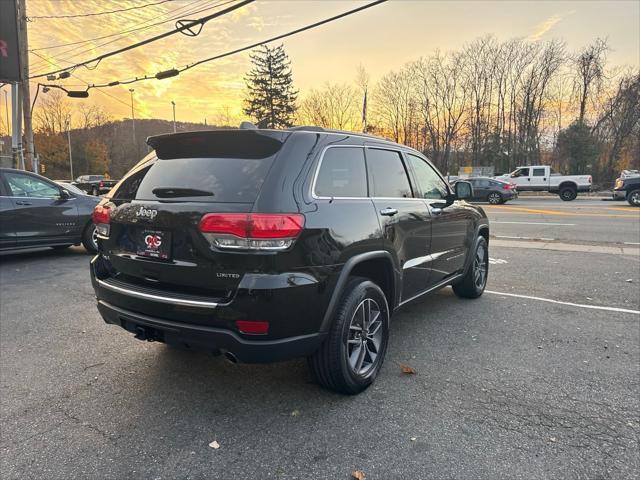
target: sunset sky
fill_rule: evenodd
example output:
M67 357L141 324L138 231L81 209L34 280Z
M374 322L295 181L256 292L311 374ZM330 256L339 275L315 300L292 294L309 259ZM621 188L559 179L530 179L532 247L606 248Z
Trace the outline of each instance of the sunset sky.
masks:
M286 39L284 45L291 59L295 85L301 94L326 82L353 82L358 64L362 64L371 75L373 83L388 71L439 49L443 51L457 49L477 37L491 33L501 40L523 36L533 41L562 38L570 50L576 50L599 36L608 38L611 49L610 64L638 66L640 62L640 1L535 1L397 1L387 3L311 31ZM72 78L62 82L80 89L84 82L109 82L157 72L252 43L348 10L366 2L336 1L259 1L206 24L201 34L194 39L180 34L105 60L94 70L78 69ZM102 16L65 19L35 19L29 23L29 47L60 66L66 66L172 29L175 20L120 37L112 37L78 45L49 49L45 47L99 37L165 20L176 13L198 10L221 2L214 0L173 0L150 7ZM244 88L243 75L250 67L248 53L243 53L198 67L171 79L141 82L134 85L138 117L171 119L171 99L177 103L177 120L215 122L227 106L235 118L239 117ZM92 13L157 2L153 0L27 0L28 16ZM93 90L88 100L70 99L74 102L99 103L115 118L130 117L128 85L105 89L110 96ZM32 53L30 57L32 74L57 69ZM182 17L194 20L215 10L207 11ZM97 45L115 39L120 39L101 48Z

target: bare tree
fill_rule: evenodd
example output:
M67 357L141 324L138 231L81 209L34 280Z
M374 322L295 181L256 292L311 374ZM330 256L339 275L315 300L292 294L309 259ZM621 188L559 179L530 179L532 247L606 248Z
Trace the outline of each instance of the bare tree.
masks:
M381 127L386 131L390 132L394 140L412 146L417 146L417 138L416 134L418 103L414 93L414 79L410 67L405 66L398 72L391 72L384 76L376 86L374 98L375 98L376 112Z
M424 126L425 137L424 141L425 149L437 164L448 171L450 157L452 146L463 125L463 120L468 101L468 91L467 86L461 79L464 57L459 54L442 55L439 51L426 60L422 58L411 65L412 71L416 79L416 93L420 112Z
M358 96L354 88L346 84L333 84L327 83L323 88L318 90L312 89L302 102L300 107L299 116L301 123L311 124L327 128L344 129L355 129L358 123Z
M578 121L583 124L589 101L594 91L598 91L601 87L605 72L606 57L609 49L606 39L597 38L592 44L586 47L573 59L573 63L575 71L574 89L579 103L579 110Z
M72 111L71 106L65 94L59 90L54 90L40 96L34 110L34 117L36 130L50 135L62 132L67 129L67 124L70 120Z

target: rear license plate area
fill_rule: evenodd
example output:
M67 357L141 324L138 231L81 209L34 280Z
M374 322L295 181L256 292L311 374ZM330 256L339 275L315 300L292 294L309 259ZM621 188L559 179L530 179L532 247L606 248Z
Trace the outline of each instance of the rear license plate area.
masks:
M153 229L137 229L135 236L135 244L136 254L139 256L167 260L171 258L171 232Z

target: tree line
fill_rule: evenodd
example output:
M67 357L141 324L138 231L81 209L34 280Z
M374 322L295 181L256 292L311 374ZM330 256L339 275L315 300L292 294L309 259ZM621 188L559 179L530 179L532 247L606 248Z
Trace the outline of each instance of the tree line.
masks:
M455 174L461 166L493 166L496 172L508 172L520 165L543 163L565 173L591 173L597 181L610 182L622 168L640 168L640 75L637 69L608 66L607 57L610 49L606 40L598 38L577 52L569 52L562 41L533 42L525 39L514 39L501 42L492 36L484 36L466 45L461 50L443 53L437 50L429 56L420 58L384 75L371 89L366 71L360 66L354 83L329 83L309 91L299 102L289 93L279 98L278 84L293 92L290 66L281 46L273 48L263 47L260 53L261 63L254 62L254 70L246 77L249 90L244 112L270 127L286 127L295 124L306 124L338 129L357 130L384 136L422 151L433 160L442 171ZM271 95L288 106L279 122L273 123L263 113L273 101ZM256 90L260 91L261 110L256 108ZM276 70L263 67L273 63L280 65Z
M523 39L499 41L492 35L473 40L458 51L446 52L436 51L385 74L375 84L362 66L358 67L352 82L319 85L301 94L295 87L291 64L282 45L260 47L250 56L252 67L245 77L247 88L242 112L261 127L285 128L298 124L365 132L386 137L424 152L443 172L455 175L461 166L493 166L496 172L508 172L521 165L543 163L565 173L590 173L596 182L607 184L624 168L640 168L640 73L637 68L611 66L608 61L609 46L605 39L598 39L576 52L569 51L563 41L534 42ZM115 178L121 176L148 151L145 141L147 136L173 131L172 123L164 120L135 120L135 135L132 118L116 121L100 107L83 104L75 108L59 90L42 94L34 110L36 150L47 169L46 175L54 178L69 178L69 136L74 165L74 176L86 173L108 173ZM238 123L226 107L223 115L213 115L212 121L222 127ZM178 122L180 131L218 127L196 123Z

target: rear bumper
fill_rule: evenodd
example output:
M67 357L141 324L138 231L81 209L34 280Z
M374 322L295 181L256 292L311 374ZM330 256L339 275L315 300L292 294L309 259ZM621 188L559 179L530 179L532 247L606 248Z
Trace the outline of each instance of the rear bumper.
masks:
M232 298L213 298L190 295L165 294L156 290L139 286L135 287L115 281L104 272L101 256L97 255L91 262L90 274L98 303L98 309L106 323L117 325L135 334L138 338L181 345L198 350L231 352L240 362L269 362L309 355L315 351L324 339L326 332L321 332L321 323L328 301L326 278L319 279L308 274L297 273L266 275L246 274ZM240 333L236 326L236 320L257 320L269 322L269 332L265 335L255 335Z
M143 339L159 341L171 344L189 347L196 350L229 352L241 362L254 363L272 362L309 355L315 351L323 341L326 334L318 333L275 340L248 340L229 330L166 320L152 317L129 311L114 306L104 301L98 300L98 309L106 323L120 326L126 330L144 337Z

